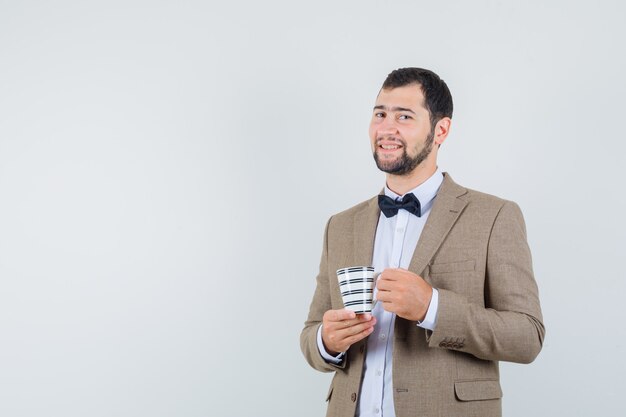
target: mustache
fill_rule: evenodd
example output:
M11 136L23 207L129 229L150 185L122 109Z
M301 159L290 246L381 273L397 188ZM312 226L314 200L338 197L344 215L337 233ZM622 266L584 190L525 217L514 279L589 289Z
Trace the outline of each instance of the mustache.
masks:
M401 145L404 147L406 147L406 143L403 139L395 137L378 137L375 142L375 145L378 146L380 145L380 142L384 140L396 143Z

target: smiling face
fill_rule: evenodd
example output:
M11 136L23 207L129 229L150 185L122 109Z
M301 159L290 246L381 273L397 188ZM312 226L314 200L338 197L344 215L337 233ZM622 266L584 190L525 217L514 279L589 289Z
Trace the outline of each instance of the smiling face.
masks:
M400 176L410 174L419 166L435 166L437 150L433 148L437 127L431 128L430 112L424 107L424 96L419 84L411 84L406 86L390 89L382 89L377 98L369 129L373 155L379 169L387 173Z

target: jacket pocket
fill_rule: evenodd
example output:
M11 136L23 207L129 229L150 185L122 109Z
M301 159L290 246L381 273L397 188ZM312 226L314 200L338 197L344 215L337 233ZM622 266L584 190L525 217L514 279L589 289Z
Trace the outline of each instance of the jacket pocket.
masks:
M455 391L457 399L461 401L470 401L485 400L498 399L502 398L502 391L498 380L468 380L464 381L455 381Z
M448 273L470 271L475 271L475 262L472 258L472 260L468 260L455 262L437 263L429 264L430 274Z

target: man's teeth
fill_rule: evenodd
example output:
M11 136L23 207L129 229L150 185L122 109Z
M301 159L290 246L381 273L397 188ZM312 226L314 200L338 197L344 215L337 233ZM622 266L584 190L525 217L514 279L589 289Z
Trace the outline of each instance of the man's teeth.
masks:
M401 147L398 145L380 145L383 149L388 150L398 149Z

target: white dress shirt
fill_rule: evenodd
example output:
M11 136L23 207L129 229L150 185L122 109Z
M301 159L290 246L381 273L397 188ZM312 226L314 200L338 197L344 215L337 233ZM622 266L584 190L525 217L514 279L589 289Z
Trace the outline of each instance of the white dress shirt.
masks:
M376 233L373 256L373 265L376 273L388 268L397 268L408 269L421 233L430 213L434 200L443 181L443 173L438 169L430 178L411 191L420 201L421 209L421 217L416 216L401 208L395 216L387 218L381 211ZM392 381L392 357L395 314L383 310L382 303L375 303L372 313L378 321L367 341L367 348L360 394L356 413L356 417L395 417ZM425 319L418 326L431 330L435 329L438 304L438 291L433 289L432 298ZM322 342L320 325L317 335L318 349L327 362L339 363L343 360L344 352L335 357L328 354ZM394 199L403 197L396 194L385 185L384 194ZM377 288L373 294L376 299Z

